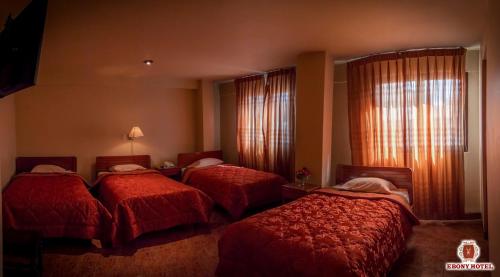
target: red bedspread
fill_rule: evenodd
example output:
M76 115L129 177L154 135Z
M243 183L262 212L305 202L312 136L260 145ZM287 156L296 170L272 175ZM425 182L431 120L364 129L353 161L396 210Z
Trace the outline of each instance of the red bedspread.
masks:
M419 223L407 206L399 203L396 197L359 193L340 192L324 189L277 208L256 215L231 225L226 229L219 242L219 264L217 270L218 276L384 276L406 247L406 241L411 233L412 226Z
M55 237L64 237L88 239L106 239L109 225L111 221L111 216L101 203L90 194L82 178L76 174L32 174L21 174L15 177L2 194L3 200L3 222L6 227L16 230L28 230L39 231L44 238Z
M229 165L220 165L187 170L184 175L183 182L204 191L208 195L217 203L227 210L234 218L239 218L247 209L260 207L272 203L281 201L281 186L287 183L284 178L276 174L240 167Z
M113 245L118 245L134 239L140 235L147 232L166 229L177 225L208 222L213 202L202 192L165 177L158 172L153 170L137 172L121 173L111 173L103 175L97 180L98 190L100 199L112 214L113 218L113 225L111 235Z

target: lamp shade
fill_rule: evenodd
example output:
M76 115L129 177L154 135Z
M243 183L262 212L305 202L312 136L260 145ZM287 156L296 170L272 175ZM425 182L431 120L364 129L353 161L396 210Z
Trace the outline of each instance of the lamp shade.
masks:
M143 137L144 135L142 131L139 126L134 126L130 131L128 136L129 136L130 139L134 139L136 138Z

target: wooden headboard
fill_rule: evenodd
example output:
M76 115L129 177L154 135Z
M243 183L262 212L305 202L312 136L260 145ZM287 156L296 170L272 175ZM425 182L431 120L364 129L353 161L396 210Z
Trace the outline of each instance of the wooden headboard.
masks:
M197 152L191 153L182 153L178 154L178 167L185 167L198 160L205 158L214 158L221 159L222 161L223 156L222 151L218 150L216 151Z
M338 165L336 171L336 184L340 184L350 180L357 177L376 177L385 179L391 182L398 188L407 189L409 194L410 204L414 203L413 202L412 174L412 170L410 168L390 167L374 167L362 166L342 165Z
M149 155L132 155L130 156L102 156L96 157L96 173L104 171L108 171L111 166L123 164L137 164L149 169L151 166L151 159Z
M41 164L45 164L56 165L68 170L75 172L77 171L77 158L73 156L69 156L65 157L16 157L16 174L24 172L29 172L36 166Z

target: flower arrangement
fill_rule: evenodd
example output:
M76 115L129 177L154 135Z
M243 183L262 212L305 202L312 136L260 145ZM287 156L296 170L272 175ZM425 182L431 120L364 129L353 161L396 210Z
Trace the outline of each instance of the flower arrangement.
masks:
M296 178L299 180L304 184L308 178L312 175L310 171L305 167L302 168L296 171Z

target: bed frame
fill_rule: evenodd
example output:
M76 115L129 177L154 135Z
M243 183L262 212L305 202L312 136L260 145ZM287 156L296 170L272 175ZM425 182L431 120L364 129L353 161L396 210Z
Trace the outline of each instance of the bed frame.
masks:
M137 164L149 169L151 166L151 157L148 155L133 155L129 156L100 156L96 157L96 173L105 171L109 171L110 166L125 164Z
M45 164L56 165L68 170L75 172L77 171L77 158L73 156L62 156L58 157L16 157L16 174L26 172L30 172L34 167L38 165Z
M189 165L198 160L205 158L212 158L223 159L223 155L222 151L218 150L216 151L197 152L191 153L182 153L178 154L178 167L183 168Z
M410 203L411 205L413 202L412 173L412 170L409 168L393 167L374 167L362 166L342 165L338 165L336 171L336 184L344 183L354 178L359 177L376 177L385 179L391 182L398 188L403 189L407 189L408 191Z

